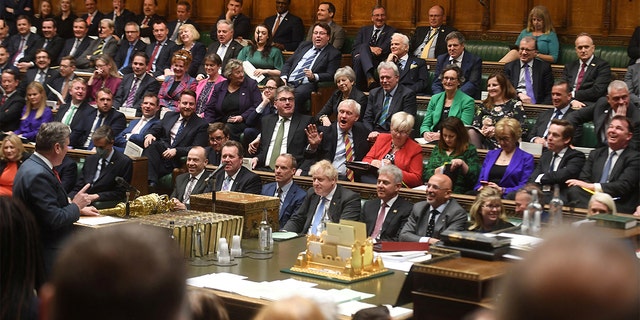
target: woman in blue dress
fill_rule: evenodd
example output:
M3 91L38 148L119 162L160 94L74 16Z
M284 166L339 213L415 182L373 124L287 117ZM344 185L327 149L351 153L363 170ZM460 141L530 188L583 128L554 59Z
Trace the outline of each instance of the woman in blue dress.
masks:
M527 28L522 30L515 43L516 47L520 45L520 41L526 36L531 36L535 38L538 51L537 59L538 58L552 64L557 62L559 54L559 43L557 35L555 32L548 9L544 6L535 6L529 13ZM500 61L501 62L507 63L518 59L519 55L518 49L513 49L503 57Z

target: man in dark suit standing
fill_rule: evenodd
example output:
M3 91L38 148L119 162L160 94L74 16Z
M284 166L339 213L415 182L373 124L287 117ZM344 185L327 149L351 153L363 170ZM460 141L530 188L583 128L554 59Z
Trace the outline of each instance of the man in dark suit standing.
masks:
M325 221L339 223L341 219L358 221L360 216L361 207L360 202L360 195L337 184L338 172L328 160L322 160L311 166L310 173L314 181L313 188L309 189L305 198L302 204L298 210L287 222L282 229L291 232L318 235L322 232Z
M125 128L127 124L125 115L113 108L113 94L110 89L105 87L99 90L96 94L96 98L97 108L88 113L88 117L84 119L90 123L92 128L85 144L85 146L89 151L94 148L92 136L97 129L105 125L109 126L113 132L114 136L119 135Z
M390 43L392 34L396 32L396 28L386 25L386 11L384 7L378 5L373 8L371 18L373 25L361 27L354 41L352 51L353 63L353 67L356 74L356 86L362 91L368 91L376 85L377 81L374 76L374 70L378 64L386 58L390 52Z
M243 166L244 149L240 143L233 140L229 140L222 146L222 157L220 165L224 166L224 170L218 172L216 176L216 184L213 188L217 191L230 191L255 194L260 194L261 188L261 180L259 176Z
M171 195L171 199L175 205L173 210L190 210L190 196L194 194L200 194L210 192L211 188L208 183L205 173L205 168L208 163L206 158L205 149L200 146L193 146L188 153L186 165L188 172L181 174L177 176L174 189Z
M70 141L69 146L78 149L83 149L86 141L86 137L90 134L91 128L91 123L88 119L90 113L95 109L85 101L87 93L87 85L85 80L80 77L76 77L71 81L70 92L71 98L69 102L61 105L54 119L56 121L61 122L71 128Z
M90 46L93 41L88 35L87 22L81 18L76 18L73 23L73 29L74 37L66 40L59 56L59 60L55 63L59 64L61 59L66 56L71 56L75 59L78 59L85 50ZM97 27L96 29L96 37L97 35ZM100 22L97 20L96 24ZM92 1L94 0L87 0Z
M538 52L535 37L527 36L520 41L519 50L519 59L505 64L504 69L505 74L512 84L518 93L518 97L525 103L542 104L549 104L551 101L551 88L553 84L553 76L550 64L545 61L536 58Z
M162 120L151 127L145 137L143 155L148 157L149 161L148 179L151 186L155 186L159 178L166 174L170 173L174 168L181 166L180 159L188 154L188 150L193 146L206 146L207 140L207 123L194 113L196 101L196 94L191 90L185 90L181 95L179 105L179 112L167 112Z
M217 20L227 20L233 22L234 35L236 41L241 42L244 40L254 40L251 36L251 27L250 18L242 13L243 0L227 0L226 11L221 13ZM217 34L217 25L216 23L210 33L211 38L215 38Z
M297 174L308 170L310 163L304 162L305 158L304 150L308 143L304 129L313 121L310 116L294 113L295 108L294 89L287 86L282 86L277 89L275 95L276 95L275 104L278 114L271 114L262 118L262 132L257 156L250 161L253 169L260 168L268 171L275 169L275 161L280 154L285 153L290 153L295 157L299 167Z
M113 105L117 109L123 107L136 109L136 117L142 114L141 106L144 96L148 93L153 93L157 95L160 88L160 84L151 74L146 72L148 59L144 52L139 51L132 56L131 69L132 73L125 75L118 88L115 95Z
M576 53L579 59L565 65L563 75L563 79L569 82L574 89L572 96L581 106L592 104L605 95L607 86L611 81L611 72L609 63L602 59L594 56L595 47L593 40L589 34L585 33L580 33L575 40Z
M158 4L157 0L143 0L143 10L142 14L138 15L135 20L140 28L140 32L139 36L145 38L149 38L151 41L153 37L153 24L158 21L165 21L164 17L160 16L156 12Z
M546 137L552 120L557 119L568 119L569 114L575 111L575 110L571 108L571 85L564 80L557 80L553 85L551 89L551 97L554 108L546 110L538 115L533 130L530 130L527 137L527 141L539 144L546 146L547 142ZM576 131L575 135L571 136L573 140L577 139L580 135L579 131Z
M301 188L292 180L297 170L297 163L294 157L290 154L285 153L280 155L276 160L275 167L275 182L269 183L262 186L261 194L267 196L273 196L278 197L280 202L279 219L279 227L283 228L292 215L296 213L303 202L307 192Z
M450 26L444 24L445 12L444 8L438 4L429 9L428 13L429 19L429 26L425 26L417 27L413 35L411 42L411 47L410 51L414 57L425 59L434 59L443 54L447 53L447 44L445 39L448 34L456 29Z
M69 138L69 127L59 122L51 122L42 124L36 138L35 153L28 158L19 168L14 180L13 191L13 197L22 201L35 216L38 225L43 252L45 271L46 276L50 274L57 252L66 238L70 235L74 228L73 224L79 219L80 215L98 215L97 209L88 205L97 197L87 194L88 184L77 193L71 203L53 167L61 164L68 150Z
M363 119L363 123L369 132L368 140L372 142L376 139L379 133L385 133L390 132L390 120L392 115L400 111L404 111L415 116L417 111L416 100L416 96L414 92L404 86L399 85L399 72L396 64L391 62L381 62L378 67L378 73L380 77L381 87L373 89L369 95L367 106Z
M7 69L2 72L1 79L1 83L4 93L0 99L0 131L6 132L9 131L14 131L18 129L20 125L20 120L25 103L25 97L18 91L19 79L19 73L12 69Z
M115 181L116 177L121 177L130 184L132 176L132 160L127 156L113 148L114 140L114 131L107 125L99 127L93 134L91 138L96 149L96 153L87 157L80 176L73 191L68 196L73 197L86 184L91 184L86 192L97 196L93 202L103 202L103 208L112 207L114 202L120 202L126 200L126 188ZM93 204L98 208L98 204Z
M567 192L567 187L565 183L568 179L575 179L579 176L585 162L585 155L580 151L571 148L571 144L575 129L567 120L553 119L546 135L547 145L548 149L543 152L536 166L529 179L529 182L537 183L543 192L544 199L544 203L548 203L552 199L555 184L560 187L560 197L566 203L568 203L566 192Z
M283 51L295 51L304 38L304 28L302 20L298 17L289 12L289 7L292 0L275 0L277 14L266 18L264 22L265 25L272 30L273 40L272 38L273 45Z
M391 52L385 61L396 63L399 71L399 83L412 90L417 95L427 95L428 83L427 77L428 73L426 63L423 59L412 56L408 54L409 46L409 40L406 35L399 33L393 33L391 41Z
M207 129L209 140L209 145L205 148L207 155L208 163L215 166L219 165L221 161L222 146L229 140L230 136L230 130L224 123L220 122L216 122L208 125L208 129Z
M84 0L85 8L88 12L81 16L81 20L85 21L85 25L88 30L88 35L93 36L98 36L98 29L100 20L104 18L104 14L98 10L96 5L97 0ZM75 32L75 25L74 27L74 34Z
M123 152L126 147L127 142L129 141L137 145L142 148L144 147L144 138L148 130L156 123L160 121L158 110L160 110L159 100L156 93L148 92L144 96L140 107L142 111L141 118L133 121L128 125L126 129L122 131L120 135L116 136L115 143L115 148L120 151Z
M341 53L329 43L331 32L331 28L325 23L316 23L314 26L313 37L313 41L309 42L303 42L289 59L284 63L281 73L283 81L291 86L296 88L295 93L296 105L298 109L296 112L300 112L310 98L312 91L316 91L318 82L333 81L334 74L340 65Z
M455 199L451 198L452 190L452 184L451 180L448 176L441 174L435 174L428 180L426 191L426 201L419 202L414 205L410 216L400 233L399 241L423 242L433 244L439 241L440 234L446 230L459 231L463 230L467 221L467 213L458 203Z
M146 70L151 73L155 77L157 77L164 74L165 69L170 68L172 55L178 48L174 41L169 40L168 37L169 32L166 23L163 21L159 21L153 24L153 32L155 39L146 48L145 52L149 60Z
M140 52L144 53L146 49L146 45L140 38L140 27L134 22L128 22L125 26L125 38L121 40L114 58L115 63L120 73L124 75L131 73L131 64L135 53Z
M194 26L197 30L201 30L199 26L196 22L191 19L191 5L189 1L184 0L180 0L176 2L176 20L166 23L166 27L168 28L168 39L175 42L179 35L179 28L184 24L190 24ZM155 26L154 29L154 36L156 37L156 41L160 41L155 33ZM215 34L211 34L211 39L215 38Z
M480 99L482 90L481 86L482 62L480 58L465 50L464 44L465 39L462 33L455 31L448 34L446 37L448 52L439 56L438 55L435 72L436 76L432 85L432 94L436 94L445 91L439 76L443 71L446 64L455 64L462 69L465 82L461 85L460 90L478 101Z
M371 199L364 203L359 221L366 223L367 235L377 242L382 241L398 241L399 234L411 213L413 207L412 203L398 196L399 191L402 186L402 171L397 167L393 165L387 165L382 167L378 170L377 187L377 193L378 199Z
M633 213L640 200L638 187L640 179L640 153L632 149L629 144L633 135L633 125L628 118L621 115L615 115L607 129L607 138L608 146L604 146L592 151L589 155L578 179L570 179L565 182L570 188L568 193L569 203L575 203L577 207L586 208L590 197L593 192L604 192L616 199L616 205L618 212L627 213Z
M333 123L328 127L320 127L320 133L314 124L310 124L305 130L309 144L306 150L307 154L314 154L317 160L329 160L338 171L340 180L354 181L354 172L346 167L346 162L355 161L361 161L368 152L371 146L367 140L369 132L362 123L357 121L360 115L360 105L354 100L348 99L342 101L338 106L338 110L337 121Z

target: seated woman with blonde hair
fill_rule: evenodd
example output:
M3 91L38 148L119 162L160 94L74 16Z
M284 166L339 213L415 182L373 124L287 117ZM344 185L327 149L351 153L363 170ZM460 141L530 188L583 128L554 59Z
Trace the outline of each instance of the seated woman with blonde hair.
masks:
M483 188L477 196L476 200L470 210L470 219L468 230L485 233L508 228L515 226L512 223L508 222L504 206L503 206L500 192L492 188Z
M13 182L18 169L22 163L29 155L26 151L21 140L16 134L8 134L2 141L2 146L0 156L0 196L12 196L12 192Z
M616 205L614 200L609 194L601 192L597 192L592 195L588 203L588 208L587 215L589 216L599 214L611 214L613 215L617 213Z

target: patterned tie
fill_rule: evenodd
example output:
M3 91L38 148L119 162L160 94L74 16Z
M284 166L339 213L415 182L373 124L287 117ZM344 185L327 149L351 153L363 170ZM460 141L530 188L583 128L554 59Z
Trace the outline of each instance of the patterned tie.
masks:
M346 132L343 132L343 138L345 146L346 156L346 160L347 162L351 162L355 160L352 143L350 142L348 131L344 131ZM353 182L354 180L354 173L351 169L347 168L346 171L346 176L349 180Z
M427 228L426 237L432 237L435 229L435 223L437 216L440 213L435 209L431 211L431 214L429 222Z
M586 69L586 63L581 63L581 68L578 75L576 84L575 91L576 92L578 91L581 85L584 78L585 73Z
M98 55L103 53L103 48L105 41L105 39L101 39L96 49L95 51L94 49L93 55Z
M387 204L383 201L378 215L376 221L374 229L371 235L371 239L375 239L379 238L380 232L385 219L385 215Z
M275 23L272 31L272 35L275 35L278 29L281 22L282 15L278 14L277 19Z
M140 80L138 77L134 77L134 79L133 84L125 103L125 106L128 107L132 108L135 98L136 91L137 91Z
M145 16L145 19L142 21L141 26L144 25L148 25L149 21L150 21L150 17L149 16Z
M40 70L38 73L38 79L37 81L44 85L45 79L45 75L44 71Z
M429 52L432 45L434 41L436 32L437 32L438 28L432 28L427 36L424 47L420 54L420 58L425 59L429 58ZM432 55L430 58L434 58Z
M192 176L191 176L187 185L185 193L183 199L183 203L190 203L190 196L192 192L194 187L197 180L196 177Z
M304 70L306 69L310 69L311 66L314 60L320 51L320 49L316 48L314 48L312 54L308 56L306 60L304 62L301 67L294 71L294 75L291 76L292 81L289 81L295 84L300 84L303 80L305 76Z
M370 40L369 45L372 46L376 46L378 39L379 34L381 29L375 29L373 34Z
M222 191L230 191L231 184L232 178L229 176L227 176L224 180L222 187Z
M280 121L280 125L279 125L274 144L270 158L269 165L271 168L275 170L275 164L276 160L281 153L282 144L284 139L285 123L288 119L283 117Z
M153 65L155 61L155 59L161 45L161 43L159 42L157 42L151 55L149 58L149 61L147 67L147 72L151 72L153 68Z
M12 61L12 65L13 63L15 67L17 64L20 58L24 56L24 50L23 52L26 42L26 37L22 37L21 40L19 47L14 56Z
M530 69L529 63L525 63L523 67L524 67L524 73L525 87L526 93L531 99L531 103L535 105L536 101L533 89L532 79Z
M186 126L187 120L188 119L180 119L181 123L176 133L172 142L171 147L175 147L176 143L177 143L178 139L183 131L185 126Z
M605 164L604 169L601 176L599 183L604 183L608 182L608 180L610 173L611 170L613 157L616 155L616 151L612 151L609 156Z
M283 191L279 186L276 191L275 197L279 198L281 205L283 201L283 199L281 197Z
M321 197L320 202L318 206L312 222L311 230L311 234L316 235L317 233L317 229L319 224L322 223L323 217L325 213L325 203L327 199L325 197Z
M123 64L119 70L121 71L127 67L129 66L130 60L134 47L135 46L131 43L130 42L129 46L125 60Z
M378 125L380 126L384 126L389 115L390 102L392 97L390 93L386 93L383 103L382 111L380 117L378 121Z

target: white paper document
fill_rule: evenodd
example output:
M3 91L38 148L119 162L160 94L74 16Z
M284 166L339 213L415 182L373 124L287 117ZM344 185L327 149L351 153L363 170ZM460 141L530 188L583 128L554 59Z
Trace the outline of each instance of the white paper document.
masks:
M246 75L260 83L265 77L264 75L255 76L254 73L256 69L249 61L244 61L243 63L243 67Z
M119 222L126 221L126 219L119 218L110 216L102 216L96 217L84 216L79 218L78 223L86 225L96 226L101 225Z

